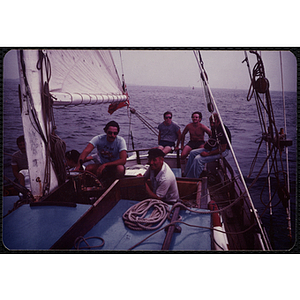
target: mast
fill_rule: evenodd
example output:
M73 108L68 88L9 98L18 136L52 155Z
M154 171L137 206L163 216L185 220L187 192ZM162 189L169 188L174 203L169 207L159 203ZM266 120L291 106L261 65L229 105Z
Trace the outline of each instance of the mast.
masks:
M50 162L50 158L47 154L50 141L48 132L52 130L52 124L46 122L45 116L43 113L42 82L43 75L42 70L37 67L40 58L38 50L18 50L18 56L21 97L21 113L27 154L29 175L30 180L31 192L36 201L38 200L44 195L46 190L48 192L58 186L58 180L51 163Z

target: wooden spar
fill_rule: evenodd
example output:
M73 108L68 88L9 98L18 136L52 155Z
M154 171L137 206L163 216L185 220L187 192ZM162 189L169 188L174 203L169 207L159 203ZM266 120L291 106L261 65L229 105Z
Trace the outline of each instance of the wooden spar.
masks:
M172 240L173 234L175 231L176 227L175 223L174 225L170 225L167 229L167 231L165 239L162 246L161 250L169 250L170 245ZM172 217L171 222L175 222L179 218L180 206L177 206L174 210Z
M22 121L25 140L31 191L33 197L37 200L43 195L45 186L44 185L46 173L47 155L46 157L47 147L44 140L47 139L46 129L42 111L42 98L41 93L42 89L41 84L41 71L37 69L37 63L39 59L39 55L38 50L19 50L18 54L19 72L20 76L21 100ZM48 171L50 175L49 191L58 186L58 181L51 163Z
M70 249L74 246L74 242L78 236L84 236L88 232L109 212L118 202L120 198L119 180L116 180L106 191L90 208L85 214L64 233L62 237L53 244L50 249L59 249L61 250L66 249Z

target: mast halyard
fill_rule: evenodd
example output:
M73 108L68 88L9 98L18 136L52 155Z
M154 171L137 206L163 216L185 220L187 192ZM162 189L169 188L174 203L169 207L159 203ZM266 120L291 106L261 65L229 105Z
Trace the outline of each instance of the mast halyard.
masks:
M290 209L290 198L288 166L288 162L287 147L292 145L292 141L287 139L286 138L286 133L282 129L279 131L276 126L275 120L269 88L269 83L266 77L263 62L261 57L257 51L251 51L249 52L256 55L257 61L251 73L247 55L245 51L245 61L247 62L251 83L248 94L247 99L249 102L254 94L258 114L262 131L262 135L259 146L251 167L249 176L251 175L260 148L263 141L265 141L267 146L267 156L251 186L256 182L262 172L265 165L269 166L268 169L267 175L269 191L269 200L267 204L262 202L265 205L270 208L270 215L272 215L272 201L276 193L277 193L282 204L285 208L288 216L288 223L289 235L291 238ZM271 174L273 174L277 185L272 195L271 182ZM285 147L286 149L286 156L287 170L284 169L283 159L282 154Z
M223 131L230 147L231 153L238 171L241 181L245 189L246 194L250 202L251 207L262 237L263 243L265 250L271 250L268 238L263 228L262 229L262 224L259 216L255 207L244 178L238 162L234 151L229 138L219 111L208 83L208 78L206 73L204 69L204 65L199 50L198 53L198 58L195 50L194 52L199 68L200 72L200 76L202 80L204 87L206 91L205 94L209 96L207 100L208 104L208 111L212 114L215 109L219 117Z

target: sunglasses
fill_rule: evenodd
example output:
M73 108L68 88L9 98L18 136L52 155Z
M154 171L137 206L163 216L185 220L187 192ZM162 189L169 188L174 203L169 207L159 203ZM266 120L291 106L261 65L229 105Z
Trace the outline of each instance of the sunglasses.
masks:
M118 134L118 132L107 131L108 136L109 135L113 135L117 136Z
M167 116L167 117L164 118L166 119L172 119L172 117L171 116Z

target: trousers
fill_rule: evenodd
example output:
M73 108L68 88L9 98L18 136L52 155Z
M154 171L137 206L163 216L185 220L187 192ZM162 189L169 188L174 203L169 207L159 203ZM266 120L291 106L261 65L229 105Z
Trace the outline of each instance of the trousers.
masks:
M200 155L203 151L209 152L204 148L199 148L201 149L195 149L190 152L187 164L185 170L185 176L191 178L199 178L205 166L205 163L207 163L218 159L221 158L221 154L218 154L210 156L204 157ZM228 155L229 149L227 149L223 152L222 153L222 157L224 157ZM215 151L216 148L211 149Z

